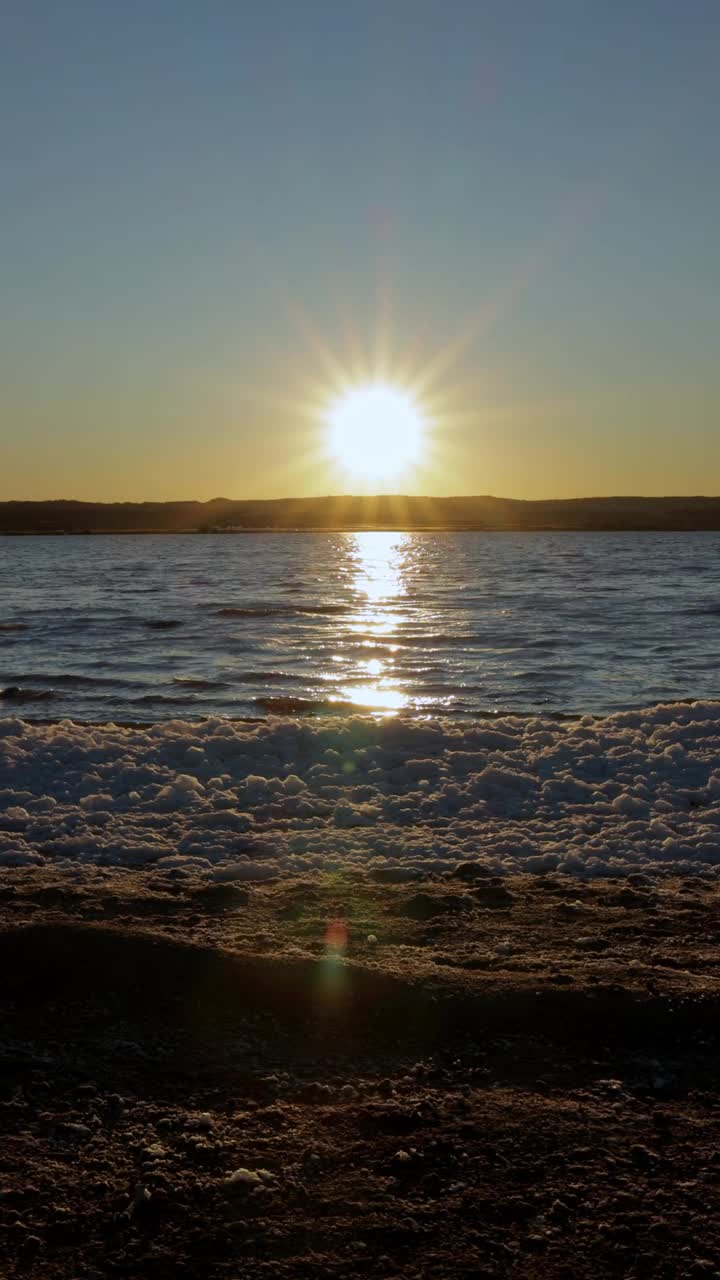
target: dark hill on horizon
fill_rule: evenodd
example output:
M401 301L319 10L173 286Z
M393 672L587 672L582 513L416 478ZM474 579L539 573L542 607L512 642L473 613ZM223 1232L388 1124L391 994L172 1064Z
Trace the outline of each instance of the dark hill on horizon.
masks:
M525 500L479 496L430 498L383 495L366 497L351 496L241 501L220 498L207 502L182 501L131 503L91 503L67 500L47 501L9 501L0 503L0 534L13 534L254 531L261 530L359 530L364 529L499 530L720 530L720 497L614 497L549 500Z

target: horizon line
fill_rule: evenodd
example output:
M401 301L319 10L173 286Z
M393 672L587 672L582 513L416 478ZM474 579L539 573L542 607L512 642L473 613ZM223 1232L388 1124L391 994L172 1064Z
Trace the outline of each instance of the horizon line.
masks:
M247 503L306 503L336 501L375 502L381 500L413 502L475 501L508 502L525 504L538 503L551 503L631 501L641 502L652 501L720 501L720 494L704 493L664 493L642 494L637 493L583 494L567 497L548 497L520 498L507 495L483 494L427 494L381 493L369 494L338 493L300 496L231 498L218 496L209 499L189 498L152 498L92 499L57 497L53 498L0 498L0 505L54 505L58 504L96 506L147 506L194 505L205 506L225 504L232 505Z

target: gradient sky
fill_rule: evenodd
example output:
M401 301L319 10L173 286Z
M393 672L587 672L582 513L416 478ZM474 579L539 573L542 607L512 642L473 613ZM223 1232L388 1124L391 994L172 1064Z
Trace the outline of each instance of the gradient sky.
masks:
M429 385L424 397L433 417L432 446L423 465L377 490L541 497L628 493L720 493L720 252L719 108L720 4L714 0L66 0L11 0L4 10L0 46L0 498L148 499L280 496L364 491L358 478L340 471L326 454L321 408L337 380L372 376L380 349L387 378Z

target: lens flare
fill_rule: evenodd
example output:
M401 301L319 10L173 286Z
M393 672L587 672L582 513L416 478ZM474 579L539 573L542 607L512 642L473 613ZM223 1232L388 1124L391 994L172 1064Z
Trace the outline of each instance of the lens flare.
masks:
M343 921L339 920L334 920L329 923L326 930L325 942L329 954L341 955L344 951L347 945L348 939L348 932L347 927Z

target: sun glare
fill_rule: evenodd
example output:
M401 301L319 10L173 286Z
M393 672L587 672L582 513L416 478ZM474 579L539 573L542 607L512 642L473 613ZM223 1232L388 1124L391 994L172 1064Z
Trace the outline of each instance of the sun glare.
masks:
M327 415L330 450L349 472L371 476L388 476L401 471L418 461L422 452L425 421L412 395L405 390L382 384L355 387L342 395L331 405Z

